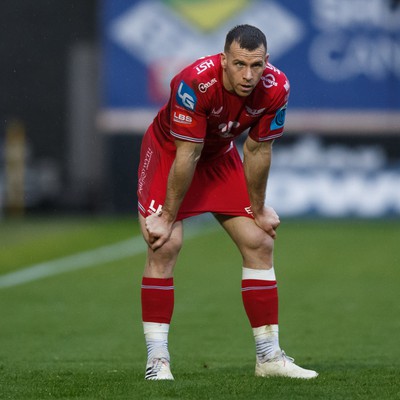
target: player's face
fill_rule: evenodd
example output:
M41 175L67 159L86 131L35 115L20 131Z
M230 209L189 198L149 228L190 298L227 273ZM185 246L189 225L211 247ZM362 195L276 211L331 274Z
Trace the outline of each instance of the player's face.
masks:
M243 97L250 95L253 90L260 80L268 59L268 54L266 54L266 50L263 45L252 51L242 48L235 40L231 45L229 51L221 54L221 62L223 70L223 86L229 91Z

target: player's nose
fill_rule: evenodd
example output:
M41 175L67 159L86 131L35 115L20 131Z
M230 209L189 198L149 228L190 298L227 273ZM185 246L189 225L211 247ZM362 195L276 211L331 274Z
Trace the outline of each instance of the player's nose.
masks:
M252 71L250 67L246 68L243 72L243 78L247 81L251 81L253 77Z

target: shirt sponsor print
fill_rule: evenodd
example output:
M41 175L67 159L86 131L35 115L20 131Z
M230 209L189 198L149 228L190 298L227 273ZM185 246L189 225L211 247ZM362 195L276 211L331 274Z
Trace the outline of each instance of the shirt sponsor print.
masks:
M214 66L214 64L212 60L211 59L203 62L197 66L196 65L196 70L198 75L205 71L209 68Z
M278 83L277 83L274 75L272 74L268 74L266 75L261 77L262 82L264 87L268 89L275 86L278 86Z
M236 135L231 134L231 130L239 127L240 126L240 122L236 121L230 121L227 123L223 123L218 126L218 127L220 130L220 131L219 135L224 138L233 137Z
M280 75L281 73L281 71L273 65L269 63L267 63L266 68L267 69L274 71L276 74Z
M205 93L209 87L210 87L216 83L218 82L216 78L214 78L210 81L205 83L200 83L198 86L199 91L203 93Z
M193 89L187 85L184 81L181 81L179 85L178 90L176 94L176 99L179 105L189 110L194 110L197 102L197 98L195 94Z
M186 113L182 111L174 111L173 114L173 120L176 124L187 127L193 127L196 125L196 121L189 115Z

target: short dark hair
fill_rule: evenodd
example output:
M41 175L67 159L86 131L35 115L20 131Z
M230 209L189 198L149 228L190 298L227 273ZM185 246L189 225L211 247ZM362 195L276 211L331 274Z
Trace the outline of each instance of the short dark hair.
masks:
M225 52L228 52L233 41L237 41L241 48L252 51L263 45L267 52L267 41L265 36L263 32L259 29L250 25L244 24L242 25L238 25L231 29L226 36L226 39L224 49Z

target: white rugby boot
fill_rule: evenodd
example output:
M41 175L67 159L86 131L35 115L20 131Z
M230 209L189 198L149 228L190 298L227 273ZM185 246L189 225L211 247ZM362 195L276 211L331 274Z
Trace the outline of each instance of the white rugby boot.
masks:
M160 358L153 358L149 360L146 365L145 378L147 380L174 380L173 376L170 369L170 361L166 358L162 357Z
M261 377L285 377L301 379L310 379L315 378L319 375L316 371L304 369L295 364L293 358L287 356L284 351L280 351L277 356L270 360L262 363L257 360L255 370L255 375Z

